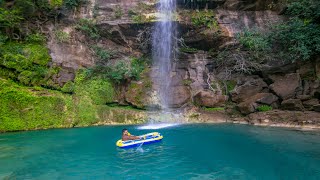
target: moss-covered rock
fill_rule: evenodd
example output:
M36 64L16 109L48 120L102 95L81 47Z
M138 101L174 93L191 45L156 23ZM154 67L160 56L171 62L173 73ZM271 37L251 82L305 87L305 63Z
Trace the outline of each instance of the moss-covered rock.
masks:
M0 79L0 132L7 131L27 130L34 129L39 129L52 128L63 127L67 125L68 115L69 111L72 109L70 101L72 100L71 96L67 96L61 93L40 88L30 88L21 86L11 81Z
M149 78L145 77L143 77L143 78L141 81L133 82L128 86L125 97L127 102L132 105L138 108L145 109L151 102L150 92L152 87L152 82Z

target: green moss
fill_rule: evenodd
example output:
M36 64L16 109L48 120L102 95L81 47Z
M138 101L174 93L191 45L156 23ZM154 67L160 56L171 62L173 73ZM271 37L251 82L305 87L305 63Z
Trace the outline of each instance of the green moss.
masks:
M257 110L261 112L264 112L269 111L273 109L271 106L267 105L262 105L258 107Z
M179 49L181 53L182 52L189 53L194 53L198 52L198 49L187 47L183 47Z
M118 7L117 5L114 11L114 17L117 19L121 18L123 15L123 11L121 7L121 6L118 5Z
M189 79L185 79L181 82L183 82L183 85L188 86L190 86L192 82L193 81Z
M51 58L48 52L48 50L43 44L35 43L8 42L2 46L0 57L0 64L2 67L1 71L2 77L10 78L19 80L22 83L26 85L39 85L48 86L48 79L59 72L57 68L53 67L49 68L48 63L50 62ZM12 73L4 76L5 72Z
M92 39L96 39L100 37L99 31L96 25L96 22L94 20L88 19L79 19L81 20L77 23L76 28L76 29L81 31L87 36Z
M191 15L191 21L194 26L202 27L204 26L211 29L218 29L219 27L217 20L215 19L215 15L213 11L211 10L202 10L198 11L193 11L193 13Z
M99 105L104 104L111 103L114 101L115 91L113 86L108 80L101 78L97 77L93 79L83 79L83 73L79 73L75 83L75 94L78 96L87 96L91 98L94 104Z
M61 43L66 43L70 41L70 35L68 33L61 30L58 30L54 32L56 40Z
M226 86L226 88L224 93L226 94L224 95L229 94L233 89L234 91L235 86L236 88L237 82L232 80L227 80L226 82L225 80Z
M222 107L204 107L204 110L207 111L212 111L210 112L217 111L223 111L226 109Z
M58 7L62 6L63 2L63 0L51 0L49 1L51 6L54 7Z
M140 13L140 14L133 15L131 16L133 21L136 23L140 24L144 23L153 22L157 19L156 18L155 16L145 16L145 15Z
M66 125L65 119L67 119L67 112L70 107L66 102L68 100L70 101L71 96L66 96L58 92L49 91L42 88L38 89L43 93L46 93L46 96L39 96L35 93L34 93L32 88L23 87L18 85L11 81L0 79L0 122L0 132L7 131L25 130L34 129L52 128L57 127L61 127Z
M71 81L69 81L65 84L64 85L61 89L62 92L69 93L73 93L75 88L75 86L73 82Z

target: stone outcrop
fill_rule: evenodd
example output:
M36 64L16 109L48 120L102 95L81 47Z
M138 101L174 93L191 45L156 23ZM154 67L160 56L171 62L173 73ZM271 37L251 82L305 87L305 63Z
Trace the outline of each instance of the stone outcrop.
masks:
M190 99L191 94L190 93L189 89L185 86L174 86L171 91L169 92L168 96L173 98L169 99L169 101L168 103L170 107L177 108L181 107L182 106L187 103Z
M301 80L299 74L295 73L290 73L292 74L287 74L283 76L275 76L271 77L273 80L275 82L268 87L278 96L283 100L289 99L290 98L294 98L302 93Z
M224 106L225 102L227 101L228 97L224 95L219 95L215 94L211 91L200 91L193 97L194 101L195 104L200 106L209 107L217 107Z
M253 96L248 98L246 101L242 102L237 106L239 110L242 114L249 114L255 112L258 107L263 104L269 105L273 105L278 99L277 97L270 93L259 93Z
M281 105L281 109L287 110L298 111L303 111L304 109L304 107L300 99L290 99L282 101Z
M261 92L266 88L268 87L266 83L260 78L257 76L248 76L250 77L245 77L239 78L236 88L231 93L231 97L232 101L237 102L243 102L245 101L256 94Z
M313 107L319 104L319 100L317 99L312 99L304 101L302 103L304 107L308 110L313 110Z
M319 125L320 123L320 113L312 111L303 111L305 112L297 111L289 111L275 110L271 110L273 111L263 112L259 112L248 115L247 120L249 123L256 124L261 124L272 125L272 124L285 126L286 125L295 125L299 126L308 125Z

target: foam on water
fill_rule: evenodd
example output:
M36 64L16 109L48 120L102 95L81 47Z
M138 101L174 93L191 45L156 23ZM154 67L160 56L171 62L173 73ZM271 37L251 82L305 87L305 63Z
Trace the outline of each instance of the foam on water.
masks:
M160 129L167 128L175 126L177 126L180 124L176 123L157 123L155 124L149 124L141 126L140 125L137 129L143 130L152 129Z

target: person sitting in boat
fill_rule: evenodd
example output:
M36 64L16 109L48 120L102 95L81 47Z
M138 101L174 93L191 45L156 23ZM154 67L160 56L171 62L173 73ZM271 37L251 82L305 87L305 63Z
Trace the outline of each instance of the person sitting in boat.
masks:
M122 132L122 141L133 140L142 139L138 136L134 136L129 133L127 129L123 129Z

